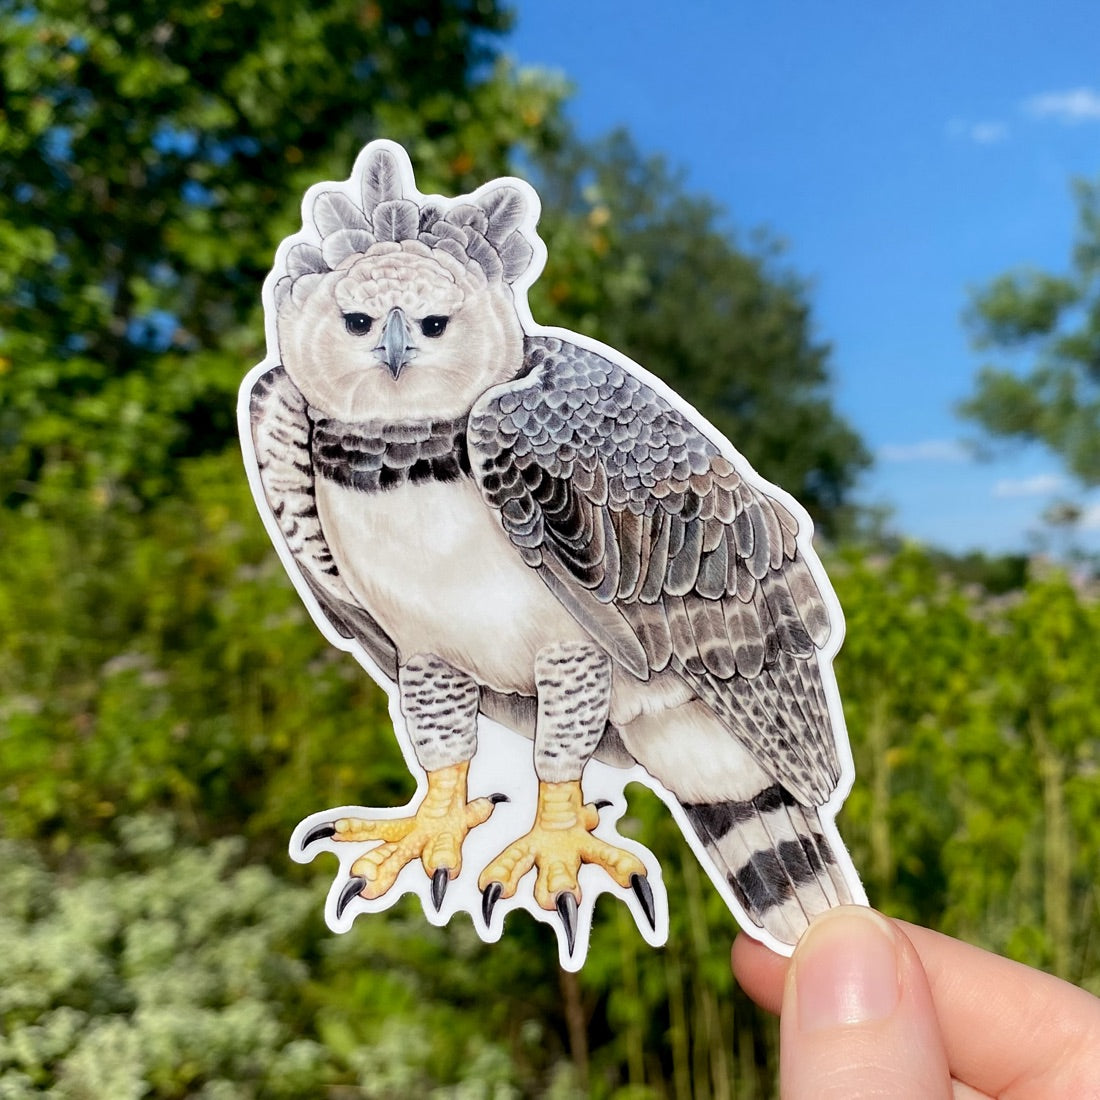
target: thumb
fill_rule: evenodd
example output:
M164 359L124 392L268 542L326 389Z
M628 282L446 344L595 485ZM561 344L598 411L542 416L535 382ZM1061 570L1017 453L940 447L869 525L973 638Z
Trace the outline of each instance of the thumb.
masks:
M903 933L873 910L848 905L827 912L816 918L797 946L787 977L781 1015L780 1079L782 1100L852 1100L887 1096L907 1100L948 1100L952 1095L951 1077L927 981L915 950Z

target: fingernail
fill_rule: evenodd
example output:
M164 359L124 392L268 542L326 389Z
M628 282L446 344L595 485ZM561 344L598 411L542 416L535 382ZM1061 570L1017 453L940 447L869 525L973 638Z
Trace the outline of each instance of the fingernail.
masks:
M874 911L858 907L846 907L825 914L813 923L796 950L794 972L799 1027L804 1032L869 1023L890 1016L899 1003L898 959L894 929Z

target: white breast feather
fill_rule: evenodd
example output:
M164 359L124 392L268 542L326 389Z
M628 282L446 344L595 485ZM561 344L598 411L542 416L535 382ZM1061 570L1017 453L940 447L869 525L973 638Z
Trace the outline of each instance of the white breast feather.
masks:
M434 653L497 691L534 694L534 656L548 642L588 640L585 633L509 543L496 515L485 506L476 487L469 481L407 485L377 493L364 494L322 479L317 486L318 511L338 570L355 596L394 640L402 662L415 653Z

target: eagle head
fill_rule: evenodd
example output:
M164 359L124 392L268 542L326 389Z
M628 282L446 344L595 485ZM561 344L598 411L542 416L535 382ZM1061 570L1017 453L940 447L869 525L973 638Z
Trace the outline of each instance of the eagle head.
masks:
M497 180L474 193L450 201L417 193L406 152L388 141L368 145L352 177L362 185L358 200L347 190L323 184L307 197L305 231L283 256L283 276L274 284L279 352L285 370L312 407L327 416L350 422L456 418L465 415L486 388L515 377L522 365L523 330L511 284L536 275L545 255L534 229L539 202L528 186L514 180Z
M286 371L313 408L328 416L349 422L456 418L465 414L486 388L514 377L522 364L523 332L509 285L500 280L489 280L478 264L461 264L449 253L410 240L373 244L365 253L349 256L333 271L303 277L284 299L278 314L279 347Z

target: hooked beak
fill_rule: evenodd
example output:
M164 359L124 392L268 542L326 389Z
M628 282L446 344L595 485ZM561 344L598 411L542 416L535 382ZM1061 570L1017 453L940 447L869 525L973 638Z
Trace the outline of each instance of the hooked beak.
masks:
M400 308L396 307L389 312L384 325L379 343L373 350L394 380L397 380L403 368L416 354L416 348L408 343L409 332L404 313Z

